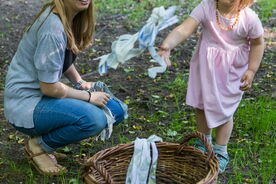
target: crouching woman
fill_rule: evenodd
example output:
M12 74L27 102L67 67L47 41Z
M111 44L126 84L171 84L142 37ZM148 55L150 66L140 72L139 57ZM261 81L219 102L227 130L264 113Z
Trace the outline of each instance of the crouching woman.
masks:
M111 104L116 111L119 112L119 117L123 115L122 109L119 103L113 101L107 93L101 91L95 92L87 91L92 87L93 83L83 81L76 69L73 63L77 54L91 44L94 31L95 23L93 4L92 0L54 0L44 6L31 26L26 30L10 65L6 78L4 98L4 107L6 119L19 131L31 136L32 138L26 141L25 150L30 160L38 171L43 174L56 175L64 173L66 169L57 163L56 159L51 153L58 148L80 141L91 136L98 135L107 125L107 119L103 109L107 104ZM81 91L70 87L59 81L63 73Z

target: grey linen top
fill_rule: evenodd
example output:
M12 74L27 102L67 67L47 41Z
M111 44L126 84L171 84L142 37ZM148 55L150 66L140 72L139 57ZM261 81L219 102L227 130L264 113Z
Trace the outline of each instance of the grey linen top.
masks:
M33 113L36 106L43 96L40 90L39 81L47 83L54 83L59 81L62 75L65 51L67 44L67 39L63 25L58 16L50 12L50 8L47 8L37 21L33 25L29 31L24 34L7 72L4 94L4 111L6 119L12 124L18 127L32 128L34 127L33 118Z

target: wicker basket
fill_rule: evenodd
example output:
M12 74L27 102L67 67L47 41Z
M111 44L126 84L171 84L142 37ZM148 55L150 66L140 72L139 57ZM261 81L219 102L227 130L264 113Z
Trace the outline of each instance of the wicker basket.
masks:
M186 136L181 144L170 143L166 142L156 143L158 151L158 161L156 174L157 178L157 184L210 184L216 182L218 175L218 164L211 147L204 135L198 132L194 132ZM134 143L122 144L96 153L93 157L89 158L85 164L86 166L82 177L85 183L90 184L124 184L128 167L132 157L134 149ZM191 146L187 145L188 141L192 138L198 138L203 141L209 153L205 153Z

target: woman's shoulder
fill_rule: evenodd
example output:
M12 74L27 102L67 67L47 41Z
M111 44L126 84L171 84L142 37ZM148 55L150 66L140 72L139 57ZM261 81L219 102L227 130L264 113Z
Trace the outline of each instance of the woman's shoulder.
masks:
M55 36L60 36L64 37L66 35L64 29L64 27L59 17L55 14L51 12L49 8L47 9L46 9L38 19L36 23L38 24L38 33L41 34L46 35L44 34L50 35L48 34Z

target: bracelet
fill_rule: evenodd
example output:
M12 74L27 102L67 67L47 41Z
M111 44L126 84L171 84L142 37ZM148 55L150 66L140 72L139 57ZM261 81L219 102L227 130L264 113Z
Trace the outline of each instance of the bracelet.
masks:
M90 102L91 96L91 92L89 91L87 91L89 95L89 97L87 101L88 102Z
M74 86L75 89L82 89L81 85L85 83L86 83L86 81L82 79L81 80L75 83Z

